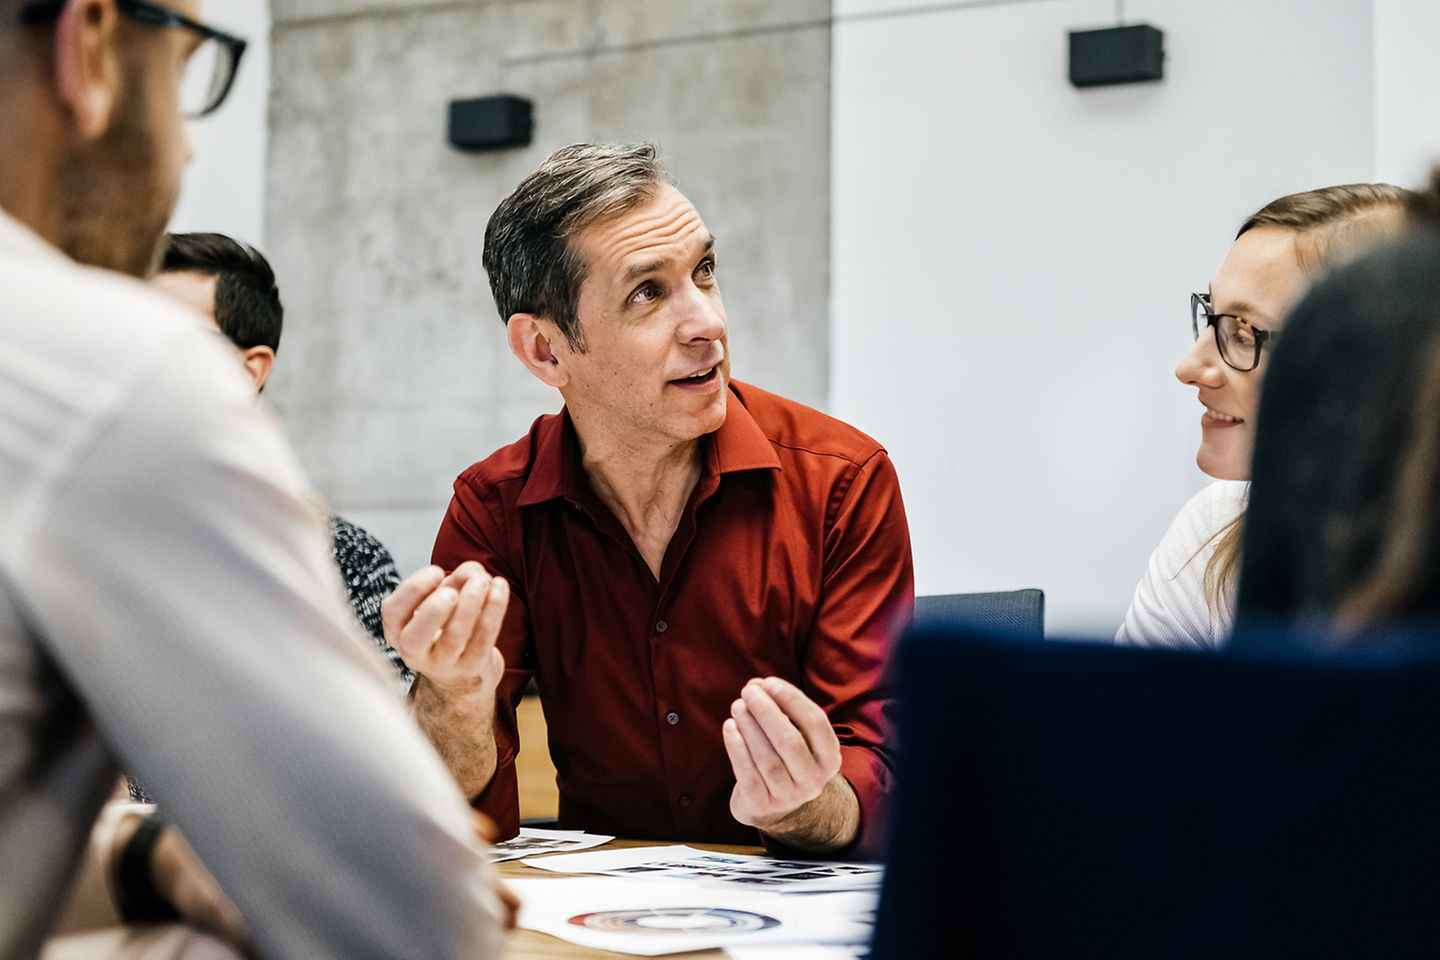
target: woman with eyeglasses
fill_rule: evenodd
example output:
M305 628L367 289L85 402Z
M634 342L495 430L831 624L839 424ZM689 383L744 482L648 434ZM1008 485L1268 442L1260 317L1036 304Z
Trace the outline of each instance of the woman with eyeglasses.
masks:
M1226 641L1232 621L1260 386L1288 311L1326 268L1402 228L1411 191L1384 184L1356 184L1331 187L1280 197L1245 220L1207 292L1191 295L1193 346L1179 359L1176 378L1195 389L1202 408L1202 441L1195 460L1200 469L1216 480L1185 504L1153 554L1115 641L1122 644L1216 649Z

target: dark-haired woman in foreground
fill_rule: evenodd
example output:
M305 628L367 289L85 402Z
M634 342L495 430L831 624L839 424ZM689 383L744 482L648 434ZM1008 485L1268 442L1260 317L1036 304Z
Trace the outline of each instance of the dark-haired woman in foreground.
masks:
M1262 399L1263 421L1256 443L1251 498L1238 604L1240 623L1301 623L1352 632L1396 622L1433 627L1440 623L1440 178L1423 202L1414 232L1331 274L1304 299L1291 317L1284 346L1275 354Z

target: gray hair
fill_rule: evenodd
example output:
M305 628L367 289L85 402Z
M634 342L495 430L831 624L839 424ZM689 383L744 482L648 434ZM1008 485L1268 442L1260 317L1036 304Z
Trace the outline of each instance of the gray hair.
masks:
M556 150L501 203L487 223L482 260L502 322L519 312L549 318L577 351L585 349L578 316L578 295L587 267L571 245L576 235L587 227L625 215L653 199L662 185L673 182L651 142L637 144L579 143Z

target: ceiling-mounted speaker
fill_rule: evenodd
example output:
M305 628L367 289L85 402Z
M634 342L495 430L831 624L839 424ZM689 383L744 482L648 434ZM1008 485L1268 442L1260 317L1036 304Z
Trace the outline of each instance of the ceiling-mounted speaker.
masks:
M1149 25L1139 24L1126 26L1070 32L1069 79L1074 86L1081 88L1161 80L1163 76L1163 31Z
M449 105L449 142L457 148L468 151L481 151L526 146L531 143L534 123L532 102L528 99L512 95L494 95L480 98L452 101Z

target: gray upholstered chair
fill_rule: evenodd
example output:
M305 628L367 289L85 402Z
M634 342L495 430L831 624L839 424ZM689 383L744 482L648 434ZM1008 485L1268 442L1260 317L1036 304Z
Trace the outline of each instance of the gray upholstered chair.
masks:
M1042 590L1030 588L1011 591L942 595L916 597L915 612L917 619L944 619L963 622L987 629L1001 630L1024 636L1044 637L1044 594Z

